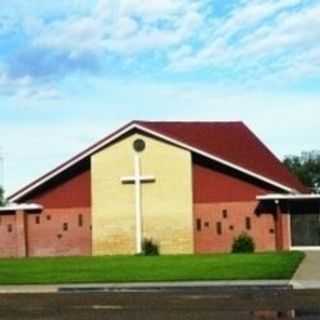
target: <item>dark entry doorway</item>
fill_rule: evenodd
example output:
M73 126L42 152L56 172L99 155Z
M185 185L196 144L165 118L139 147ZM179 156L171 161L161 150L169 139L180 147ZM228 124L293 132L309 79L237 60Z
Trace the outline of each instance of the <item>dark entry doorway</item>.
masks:
M292 247L300 247L304 246L309 247L320 247L320 213L291 213L291 227Z

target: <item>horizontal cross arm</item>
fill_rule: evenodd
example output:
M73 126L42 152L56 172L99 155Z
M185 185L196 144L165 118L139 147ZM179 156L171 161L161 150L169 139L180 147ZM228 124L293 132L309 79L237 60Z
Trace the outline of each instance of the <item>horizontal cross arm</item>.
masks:
M154 182L156 180L154 176L142 176L140 179L140 181L145 182Z
M153 182L155 181L155 177L153 176L142 176L138 177L132 176L125 176L127 177L122 177L121 180L122 183L135 183L136 181L145 182Z
M133 176L129 176L127 177L122 177L121 180L122 183L135 183L136 181L145 182L153 182L157 179L153 176L145 176L137 177Z

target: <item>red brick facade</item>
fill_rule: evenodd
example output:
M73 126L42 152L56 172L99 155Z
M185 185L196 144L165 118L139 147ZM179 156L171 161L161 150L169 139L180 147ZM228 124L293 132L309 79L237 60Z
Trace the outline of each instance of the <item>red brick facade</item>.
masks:
M230 252L234 237L244 232L252 236L255 241L257 251L262 251L275 250L275 224L273 215L269 214L264 214L258 215L254 213L257 206L257 202L253 201L251 202L234 202L199 204L195 204L195 251L198 253L221 252Z
M280 218L281 224L280 241L278 238L278 230L276 224L276 212L268 212L268 210L258 210L258 202L255 196L273 192L280 192L271 187L246 177L231 169L226 168L221 165L198 158L195 158L193 166L194 215L194 226L195 252L199 253L220 252L230 252L234 238L244 232L252 236L255 242L257 251L265 251L279 249L277 242L281 242L281 249L289 248L289 243L288 232L289 228L288 223L288 216L281 213Z
M91 255L91 192L90 163L86 162L66 172L53 181L48 185L43 186L21 202L36 203L43 206L43 210L39 210L36 212L23 211L9 212L0 215L0 257L68 256L73 255Z
M0 216L0 257L16 257L17 255L17 238L16 219L16 215L14 214L3 214L1 215Z
M64 209L46 209L39 214L27 214L27 228L28 232L27 255L31 257L36 256L58 256L91 255L91 220L90 209L86 208L78 208Z

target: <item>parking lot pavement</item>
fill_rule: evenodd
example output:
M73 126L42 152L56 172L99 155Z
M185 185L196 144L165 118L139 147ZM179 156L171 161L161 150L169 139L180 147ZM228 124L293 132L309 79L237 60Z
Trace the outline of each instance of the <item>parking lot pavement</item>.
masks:
M265 290L230 290L221 288L217 290L196 290L188 290L176 292L141 292L89 293L21 294L12 294L0 295L0 319L23 319L27 320L66 319L106 319L119 320L125 319L154 320L163 319L167 320L176 319L192 320L201 319L282 319L320 319L320 290L277 290L273 289Z

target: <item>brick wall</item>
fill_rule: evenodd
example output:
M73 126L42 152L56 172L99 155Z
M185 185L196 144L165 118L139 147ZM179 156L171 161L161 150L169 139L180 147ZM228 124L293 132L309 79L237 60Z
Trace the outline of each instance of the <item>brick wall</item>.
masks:
M258 215L254 213L257 206L257 202L253 201L249 202L227 202L203 204L195 204L195 250L197 253L218 252L230 252L232 247L233 239L244 231L253 237L255 241L257 251L262 251L275 250L275 227L274 216L271 214L264 214Z
M28 214L26 219L27 239L27 252L28 256L63 256L86 255L91 255L91 216L90 209L86 208L73 208L71 209L46 209L39 214Z
M46 209L41 212L35 213L24 213L24 235L20 229L21 233L18 238L17 223L17 214L15 213L0 215L0 258L24 256L24 254L31 257L36 256L71 256L80 255L82 256L91 255L91 209L87 208L74 208L70 209ZM25 247L21 248L24 243Z
M258 206L255 196L275 192L280 193L281 191L271 186L252 178L246 176L234 170L212 161L208 161L199 157L194 157L193 162L194 213L195 251L199 253L204 252L228 252L231 250L233 239L242 232L250 234L254 239L257 251L276 250L276 235L275 215L271 212L266 211L258 215L256 211ZM288 232L289 228L287 215L282 215L283 223L283 240L284 248L288 248L289 237Z
M13 214L1 214L0 217L0 257L15 257L17 253L16 243L17 243L16 221L16 216Z
M91 255L91 188L90 161L85 161L60 175L22 199L21 203L27 202L40 204L44 207L44 211L35 213L28 212L21 216L20 214L18 221L17 214L13 212L9 215L1 215L0 232L0 257L12 257L26 255L31 257L36 256L52 256ZM17 234L17 221L20 222L19 234ZM11 225L11 232L8 232L9 225ZM20 246L25 243L25 250ZM23 229L21 222L24 221ZM24 235L20 234L24 231Z

